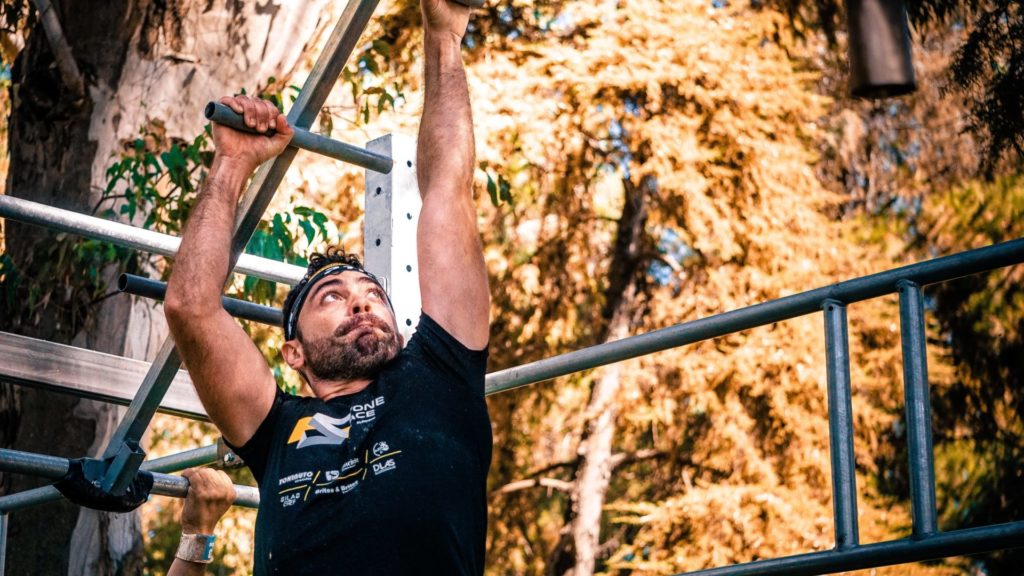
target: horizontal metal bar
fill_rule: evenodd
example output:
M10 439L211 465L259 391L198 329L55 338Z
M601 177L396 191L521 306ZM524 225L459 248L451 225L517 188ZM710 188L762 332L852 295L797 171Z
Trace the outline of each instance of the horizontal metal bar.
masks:
M164 474L154 473L154 485L150 493L154 494L182 498L186 496L188 489L188 480L181 476ZM259 494L258 489L248 486L235 485L236 497L234 502L235 506L251 508L259 508Z
M179 248L180 238L115 222L14 197L0 195L0 217L86 237L173 258ZM271 281L294 285L302 278L306 270L302 267L247 254L241 254L234 272Z
M858 546L839 551L833 550L759 561L736 565L682 573L676 576L807 576L937 559L954 556L973 554L1024 546L1024 521L933 534L926 536Z
M257 304L236 298L225 296L221 296L222 307L232 316L239 318L263 323L278 327L282 326L283 314L280 309ZM118 278L118 290L125 293L160 300L164 299L167 287L166 283L160 281L125 273Z
M175 472L193 467L207 465L218 461L221 448L218 444L214 444L146 461L141 466L141 470L165 473Z
M825 300L834 300L846 304L865 300L895 292L900 281L907 280L923 286L1024 262L1024 238L931 260L843 282L639 335L579 350L531 363L488 374L485 388L488 395L573 373L672 348L685 345L816 312Z
M40 388L123 405L127 405L138 391L140 382L149 368L149 363L141 361L8 333L0 331L0 380L31 387ZM187 373L182 369L176 375L160 406L159 411L193 419L206 420L207 416Z
M63 496L53 485L48 485L11 494L0 497L0 513L8 513L53 501L60 500Z
M293 137L289 145L381 173L389 173L393 166L393 159L357 146L334 140L298 127L293 127ZM236 130L254 134L260 133L246 125L242 115L235 113L229 106L216 102L209 102L204 109L204 115L209 121L228 126ZM275 131L270 130L261 134L269 137L274 135Z
M0 471L28 474L56 479L63 477L67 472L69 465L69 460L65 458L37 454L7 449L0 449ZM184 477L153 472L154 484L151 493L166 496L183 497L187 494L188 482ZM236 485L236 498L235 505L246 507L258 507L259 498L257 489L253 487Z
M60 478L67 474L69 467L68 459L64 458L8 449L0 449L0 471L41 476L51 478Z

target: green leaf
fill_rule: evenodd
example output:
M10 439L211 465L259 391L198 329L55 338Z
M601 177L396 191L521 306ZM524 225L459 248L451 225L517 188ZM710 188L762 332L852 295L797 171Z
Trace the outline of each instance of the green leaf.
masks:
M503 177L499 175L499 186L500 190L499 199L503 201L507 202L511 205L513 201L512 196L510 192L511 189L510 182Z
M384 56L388 56L391 51L391 44L387 41L382 39L378 39L373 41L372 45L372 49Z
M497 207L501 206L498 197L498 189L496 184L489 173L487 175L487 190L491 200L493 206Z
M304 232L308 244L312 245L316 236L316 232L311 223L307 220L303 220L298 223Z

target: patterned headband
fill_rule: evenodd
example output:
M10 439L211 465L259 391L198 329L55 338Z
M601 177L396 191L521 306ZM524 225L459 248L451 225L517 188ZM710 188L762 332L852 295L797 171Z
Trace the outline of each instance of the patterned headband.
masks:
M389 307L394 311L390 298L382 282L373 274L361 268L343 263L332 263L321 268L309 276L305 284L301 287L289 312L285 326L285 340L293 340L296 336L296 329L298 317L305 300L314 284L326 277L340 274L348 271L359 272L374 281L385 293L385 298Z

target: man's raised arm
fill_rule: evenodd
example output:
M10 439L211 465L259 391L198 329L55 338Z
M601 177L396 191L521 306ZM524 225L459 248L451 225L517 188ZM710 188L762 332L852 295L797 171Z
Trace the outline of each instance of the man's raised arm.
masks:
M270 103L237 96L220 100L245 116L248 125L260 131L276 129L278 134L272 138L246 134L215 124L213 130L216 152L211 169L199 192L196 204L187 223L168 285L164 307L171 333L207 413L226 439L236 446L248 442L269 411L275 394L275 383L262 355L244 331L221 305L221 293L229 271L231 243L238 200L245 181L259 164L279 154L290 140L292 132L284 116Z
M420 285L423 310L464 345L472 349L481 349L486 346L489 333L489 293L472 192L472 185L475 156L472 118L461 52L461 40L468 23L469 9L450 0L421 0L424 23L425 83L425 102L417 149L418 182L423 202L417 234Z

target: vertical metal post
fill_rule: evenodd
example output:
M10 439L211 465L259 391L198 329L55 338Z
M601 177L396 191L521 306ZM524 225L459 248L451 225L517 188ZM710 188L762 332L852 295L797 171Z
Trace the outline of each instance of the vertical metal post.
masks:
M853 431L851 388L850 379L846 305L834 300L826 300L823 304L825 325L828 389L828 409L833 501L836 549L841 550L857 546L859 541Z
M6 547L7 541L8 515L6 512L0 512L0 576L3 576L5 572Z
M909 281L898 282L904 379L905 408L908 436L910 487L914 538L938 532L937 521L929 386L927 368L924 308L921 286Z
M418 220L422 204L416 176L416 139L399 134L389 134L368 143L367 149L391 157L394 162L391 172L386 174L367 169L365 179L364 253L366 269L379 277L385 278L400 332L407 343L415 330L421 309L416 237Z

